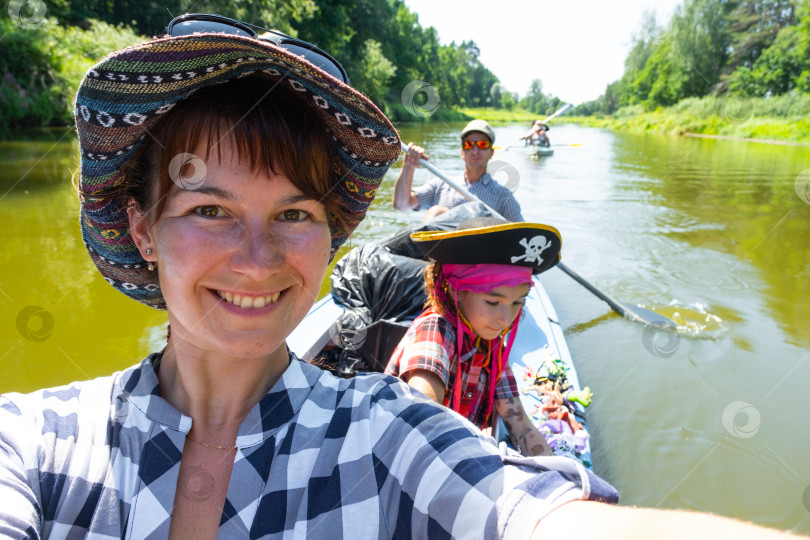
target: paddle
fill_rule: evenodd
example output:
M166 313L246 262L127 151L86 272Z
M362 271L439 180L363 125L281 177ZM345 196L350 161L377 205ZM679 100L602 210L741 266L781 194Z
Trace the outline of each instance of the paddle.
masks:
M560 262L556 266L573 279L582 285L590 292L605 302L617 313L630 320L658 327L676 327L677 323L664 316L636 305L627 304L616 300L607 295L574 271ZM505 219L499 213L445 175L426 160L420 158L420 164L462 195L468 200L478 202L488 209L493 215ZM402 149L406 154L408 150L407 144L401 143Z
M553 114L541 122L544 124L546 124L554 118L563 114L573 107L571 104L565 104L556 111ZM507 150L512 146L524 140L526 138L525 136L511 143L504 147L493 146L493 149L498 150Z
M674 321L662 315L642 307L617 301L600 290L577 273L566 266L560 261L556 266L570 277L582 285L590 292L608 304L613 310L627 319L653 326L660 327L676 327L677 325Z

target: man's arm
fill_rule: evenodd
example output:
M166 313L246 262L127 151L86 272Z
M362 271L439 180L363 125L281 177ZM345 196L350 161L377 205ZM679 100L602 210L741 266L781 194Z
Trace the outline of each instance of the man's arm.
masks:
M429 159L422 147L415 146L412 142L408 144L408 149L400 173L395 182L393 198L393 208L400 210L404 210L416 208L419 202L417 196L412 190L413 177L415 169L420 166L419 163L420 159Z
M507 197L502 204L501 215L509 221L516 222L521 222L525 221L521 211L521 207L512 193Z

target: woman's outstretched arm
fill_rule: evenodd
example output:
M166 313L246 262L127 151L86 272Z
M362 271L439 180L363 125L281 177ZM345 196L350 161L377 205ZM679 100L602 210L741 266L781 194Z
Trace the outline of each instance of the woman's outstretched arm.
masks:
M629 540L654 538L658 540L683 539L724 539L783 540L789 538L802 538L787 532L780 531L712 514L690 511L618 506L591 501L573 501L558 507L539 521L532 535L533 539L553 538L559 534L570 534L574 531L577 538L597 538Z

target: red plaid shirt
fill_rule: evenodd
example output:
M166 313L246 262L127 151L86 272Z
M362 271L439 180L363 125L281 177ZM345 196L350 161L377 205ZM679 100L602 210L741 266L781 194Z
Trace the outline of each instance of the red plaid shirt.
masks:
M395 375L407 380L410 373L416 370L426 370L439 376L445 385L444 405L452 408L452 397L459 363L456 342L456 329L446 318L428 309L412 322L408 331L396 348L385 370L386 374ZM462 397L460 410L456 411L477 425L485 427L487 409L489 372L490 367L487 361L487 350L479 351L466 335L462 346L461 371ZM507 358L502 358L502 373L495 389L495 399L506 399L518 396L518 389ZM497 353L493 351L493 361L497 362ZM498 342L494 341L492 347L496 347Z

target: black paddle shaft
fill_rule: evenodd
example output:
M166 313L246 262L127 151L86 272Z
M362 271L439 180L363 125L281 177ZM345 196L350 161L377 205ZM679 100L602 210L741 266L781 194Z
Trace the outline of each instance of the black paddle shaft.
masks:
M676 323L670 319L653 311L638 306L625 304L614 299L598 289L573 270L569 268L560 261L556 266L570 277L579 283L596 296L604 301L616 312L626 318L649 325L659 327L677 327Z
M657 327L677 327L676 323L667 317L641 307L622 303L613 299L565 265L560 261L556 266L596 296L604 301L617 313L630 320ZM504 218L496 211L487 205L467 190L454 182L431 164L424 159L420 159L420 164L429 170L438 177L469 200L479 202L492 212L494 216ZM408 146L401 142L402 151L408 153Z

